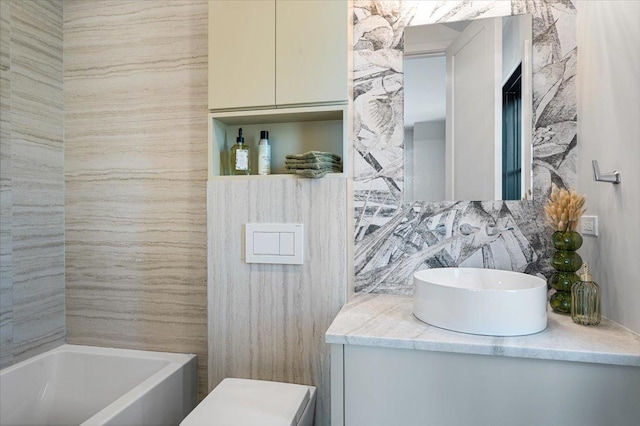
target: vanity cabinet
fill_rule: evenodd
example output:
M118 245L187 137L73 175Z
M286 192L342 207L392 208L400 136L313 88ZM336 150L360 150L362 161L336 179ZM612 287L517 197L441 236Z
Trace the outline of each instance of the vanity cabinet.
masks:
M354 295L334 319L325 336L331 348L331 396L332 426L435 425L482 425L501 426L524 425L597 425L637 426L640 415L640 336L605 318L598 327L586 327L575 324L569 316L549 313L547 329L536 334L510 337L481 336L444 330L419 321L413 314L413 297L377 294Z
M332 425L356 426L415 425L490 425L494 426L579 424L584 425L635 425L640 415L638 400L640 393L640 367L609 365L539 359L518 358L352 345L332 345Z
M251 0L235 1L213 0L209 2L209 110L252 109L307 104L347 102L347 89L348 71L347 67L348 45L348 6L346 0L325 1L321 0L296 1L278 0Z

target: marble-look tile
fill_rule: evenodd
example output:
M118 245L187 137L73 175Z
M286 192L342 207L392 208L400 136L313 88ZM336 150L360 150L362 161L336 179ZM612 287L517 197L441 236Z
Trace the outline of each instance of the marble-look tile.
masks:
M10 134L8 141L10 148L10 259L12 323L11 349L14 362L27 358L63 343L65 335L64 304L64 178L62 50L62 1L41 2L3 1L3 12L10 10L9 65L10 91Z
M216 179L208 183L209 298L209 387L213 389L224 377L240 377L308 384L317 386L316 425L330 424L330 381L329 348L324 343L324 332L346 300L347 258L346 179L333 177L318 179L298 179L288 176L275 176L267 179L258 177ZM304 223L304 265L247 264L244 260L244 224L261 223Z
M574 187L576 180L576 106L575 85L576 63L576 11L572 2L539 1L483 2L409 2L372 0L356 3L354 7L354 137L355 291L363 292L410 294L413 290L411 276L416 270L431 267L470 265L546 275L552 272L548 260L550 231L544 226L543 201L550 190L552 182L565 187ZM533 165L534 202L403 202L403 142L402 39L405 26L499 16L530 12L533 16L533 98L534 106ZM495 234L490 230L508 228L506 232Z
M361 345L458 353L557 360L619 365L640 366L640 336L605 318L597 327L587 327L574 324L570 317L549 312L547 329L539 333L526 336L500 337L473 335L444 330L424 323L415 318L412 313L413 299L407 296L362 294L356 296L343 308L329 328L326 334L326 343L350 345Z
M11 36L11 2L3 1L0 5L0 369L13 363L13 293L12 240L12 189L11 152L11 87L10 64Z
M207 394L206 253L207 106L207 30L208 2L203 0L174 1L101 1L65 0L64 38L66 222L67 343L198 354L200 398Z

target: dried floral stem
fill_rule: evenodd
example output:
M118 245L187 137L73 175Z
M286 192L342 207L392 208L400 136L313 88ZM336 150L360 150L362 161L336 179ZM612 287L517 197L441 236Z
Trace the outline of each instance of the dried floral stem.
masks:
M579 194L574 190L567 191L566 189L561 189L556 185L552 183L552 189L550 197L544 207L546 218L551 227L558 231L575 231L579 223L580 218L586 210L584 206L586 200L584 196Z

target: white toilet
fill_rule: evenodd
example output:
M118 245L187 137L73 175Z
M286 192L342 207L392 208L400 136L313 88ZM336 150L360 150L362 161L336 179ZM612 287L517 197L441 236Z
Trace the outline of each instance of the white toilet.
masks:
M226 378L179 424L183 426L312 426L315 408L316 388L312 386L266 381L244 379Z

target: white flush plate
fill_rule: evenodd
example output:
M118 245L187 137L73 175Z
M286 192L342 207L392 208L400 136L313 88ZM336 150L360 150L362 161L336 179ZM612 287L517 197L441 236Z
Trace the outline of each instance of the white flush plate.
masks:
M277 223L247 223L245 230L246 263L295 264L303 264L303 224Z

